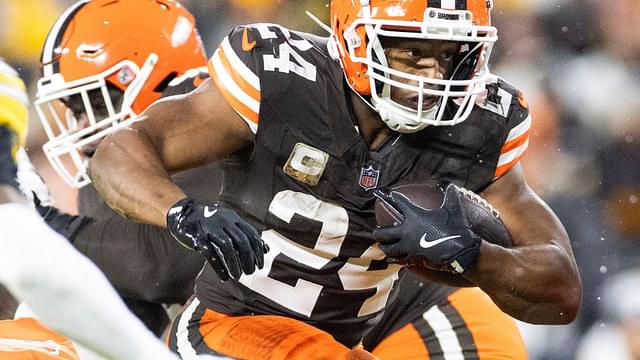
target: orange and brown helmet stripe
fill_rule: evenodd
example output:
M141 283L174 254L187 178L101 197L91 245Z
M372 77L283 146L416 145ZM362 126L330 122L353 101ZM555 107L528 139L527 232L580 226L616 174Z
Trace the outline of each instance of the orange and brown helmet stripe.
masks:
M50 76L59 72L59 59L61 54L62 42L63 37L76 13L85 5L90 1L88 0L81 0L71 6L61 15L48 33L41 55L42 76Z

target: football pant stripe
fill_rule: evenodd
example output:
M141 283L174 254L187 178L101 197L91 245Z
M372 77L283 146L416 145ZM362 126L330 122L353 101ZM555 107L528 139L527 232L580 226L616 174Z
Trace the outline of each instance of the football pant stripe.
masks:
M250 84L239 72L235 71L235 69L230 63L226 53L223 48L219 48L219 58L223 66L232 79L238 86L244 92L256 101L260 102L261 98L260 87L257 88Z
M178 322L177 329L175 332L177 349L178 353L183 360L197 360L199 355L206 354L215 359L228 359L228 357L222 356L209 347L205 341L200 330L200 323L206 311L205 307L200 305L198 298L194 297L192 302L188 305L176 321Z
M427 348L426 342L429 336L436 339L430 329L424 329L425 320L420 317L418 320L421 324L416 324L415 321L406 325L390 334L380 341L375 347L371 353L381 359L413 359L430 360L431 358ZM422 335L417 327L422 327L425 331Z
M423 341L429 355L429 360L440 360L444 359L442 349L433 329L429 324L424 318L419 318L414 321L413 324Z
M474 342L474 346L480 359L522 360L528 358L526 348L521 335L513 319L498 308L488 295L478 288L464 288L455 291L448 296L449 303L457 312L465 324ZM461 340L464 349L470 349L465 342Z
M209 68L210 76L229 104L242 118L249 126L254 133L257 131L257 126L259 119L258 112L251 108L241 101L233 94L228 89L223 82L223 80L219 77L213 60L209 62ZM259 112L259 105L258 110Z
M199 304L195 312L191 322L191 327L192 329L189 339L193 347L198 355L206 354L212 356L216 359L227 359L229 358L217 352L212 349L204 338L202 330L202 321L208 311L206 307L200 304Z
M228 59L230 64L233 64L234 69L254 88L260 92L260 80L256 74L248 67L246 65L237 55L230 43L228 37L226 37L221 44L219 48L223 50L226 55Z
M172 322L170 326L170 329L164 341L168 348L173 351L177 353L177 346L176 327L182 313L180 312Z
M190 341L191 335L189 332L189 324L195 313L200 302L197 298L194 298L192 302L185 309L179 318L176 333L176 339L177 351L183 360L197 360L197 354Z
M423 317L429 324L429 325L433 330L435 334L442 351L443 356L442 359L447 360L464 360L461 345L456 333L453 329L451 322L438 306L434 306L424 313Z
M473 337L463 318L457 310L450 303L445 305L440 306L441 311L443 312L451 324L460 345L462 355L465 360L478 360L479 357L476 348Z

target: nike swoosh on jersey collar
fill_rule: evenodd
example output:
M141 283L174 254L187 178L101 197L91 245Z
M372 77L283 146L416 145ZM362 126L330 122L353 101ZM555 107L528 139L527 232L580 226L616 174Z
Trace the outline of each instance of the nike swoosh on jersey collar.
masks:
M423 234L421 238L419 243L421 247L427 249L449 240L455 239L461 237L461 235L456 235L444 237L435 240L429 241L426 240L426 235L428 234Z

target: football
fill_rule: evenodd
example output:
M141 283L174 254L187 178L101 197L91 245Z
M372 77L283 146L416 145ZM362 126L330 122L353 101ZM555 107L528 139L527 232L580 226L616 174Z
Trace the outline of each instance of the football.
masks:
M431 209L438 208L442 205L444 194L442 190L439 186L436 181L430 181L419 183L411 183L401 184L391 187L391 190L396 191L404 195L415 204L426 209ZM376 221L379 226L386 226L402 222L403 216L392 207L380 199L376 199L375 204L375 211Z
M488 202L478 195L463 188L459 188L459 193L463 200L463 206L468 217L472 229L485 240L491 243L506 247L512 246L511 238L506 228L500 219L498 212ZM401 184L391 187L391 190L401 193L415 204L426 209L435 209L441 207L444 199L444 192L435 180L426 182ZM467 280L456 274L441 270L436 270L409 257L400 261L401 264L407 265L410 270L417 273L428 280L448 285L461 287L474 285ZM376 221L379 226L388 226L403 222L403 215L381 199L375 199L375 213Z
M505 247L512 247L511 237L499 216L498 211L491 206L488 202L478 195L464 188L460 188L460 193L463 198L463 205L473 232L474 231L485 240L491 243ZM404 195L415 204L426 209L433 209L441 207L444 199L444 192L435 180L425 182L400 184L390 188L391 190L396 191ZM375 204L375 211L376 221L379 226L386 226L402 222L403 218L401 214L389 205L380 199L376 199Z

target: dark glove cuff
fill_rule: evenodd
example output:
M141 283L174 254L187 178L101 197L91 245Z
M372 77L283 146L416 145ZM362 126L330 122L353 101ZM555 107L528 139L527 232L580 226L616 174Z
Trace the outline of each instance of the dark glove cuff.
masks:
M166 218L167 227L174 237L176 236L179 231L180 226L184 221L185 217L190 213L195 201L191 197L187 197L180 200L170 207L167 213Z
M455 273L461 275L465 273L471 269L475 266L479 257L480 252L479 251L482 240L478 237L478 241L471 247L466 250L460 254L450 263L451 269Z
M190 225L186 218L191 215L194 209L197 205L195 199L187 197L175 203L169 210L166 217L167 227L173 237L182 245L192 250L196 250L197 243L187 228Z

